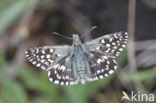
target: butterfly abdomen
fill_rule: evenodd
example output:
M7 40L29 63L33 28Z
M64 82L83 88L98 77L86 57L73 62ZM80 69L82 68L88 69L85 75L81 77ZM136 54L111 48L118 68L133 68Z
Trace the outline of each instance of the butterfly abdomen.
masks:
M84 59L85 55L84 57L84 52L81 45L76 45L78 46L74 46L74 55L76 64L75 62L76 66L77 75L78 75L81 82L81 83L85 83L86 77L86 70L85 57Z

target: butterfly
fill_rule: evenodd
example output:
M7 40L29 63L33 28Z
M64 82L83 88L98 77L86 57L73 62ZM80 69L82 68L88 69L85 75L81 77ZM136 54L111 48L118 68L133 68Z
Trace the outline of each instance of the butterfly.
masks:
M34 65L44 70L48 71L48 77L51 82L55 84L66 85L72 85L76 84L80 81L83 85L86 81L93 81L101 79L110 75L117 69L117 64L115 60L115 57L117 57L126 45L128 39L128 35L127 32L116 32L118 33L107 34L103 36L83 44L82 43L78 34L73 34L72 41L73 39L73 43L71 46L67 45L55 46L46 46L31 48L26 51L25 50L26 56L26 58Z

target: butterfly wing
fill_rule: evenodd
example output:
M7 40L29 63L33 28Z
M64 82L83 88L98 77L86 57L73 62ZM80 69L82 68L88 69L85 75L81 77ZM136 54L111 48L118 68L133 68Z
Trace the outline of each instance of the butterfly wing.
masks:
M89 42L84 44L85 47L87 51L86 56L87 54L88 61L90 68L91 73L90 80L94 80L101 79L111 74L117 69L117 65L115 60L113 59L117 56L118 56L123 49L126 45L127 39L128 41L128 36L126 32L118 32L120 33L109 34L93 40Z
M58 63L53 66L54 68L49 70L48 74L49 80L55 84L66 85L73 85L77 83L78 83L78 78L75 77L73 71L74 73L73 69L74 70L72 66L72 64L70 56L65 56L67 57L62 58Z
M67 85L72 84L70 85L75 84L77 83L77 79L73 76L73 71L72 69L69 54L70 56L70 46L42 46L44 47L40 47L32 48L30 49L25 52L26 53L26 57L29 61L30 62L34 65L44 70L48 70L48 76L50 81L56 84Z
M103 78L108 76L112 74L117 68L117 64L115 60L113 59L115 58L111 58L100 54L95 52L93 53L91 53L91 52L87 54L88 61L91 74L92 75L90 75L88 80L91 81L100 79L104 79Z
M93 40L87 43L85 43L85 47L89 50L87 51L93 51L97 52L95 51L100 51L104 53L106 53L113 56L118 56L123 49L126 45L128 39L128 35L127 32L117 32L119 33L108 34L101 37Z
M39 47L31 48L24 53L26 53L26 57L29 61L30 62L34 65L44 70L48 70L52 68L49 67L53 64L57 64L55 63L57 62L65 56L69 54L69 51L70 47L68 46L41 46L43 47Z

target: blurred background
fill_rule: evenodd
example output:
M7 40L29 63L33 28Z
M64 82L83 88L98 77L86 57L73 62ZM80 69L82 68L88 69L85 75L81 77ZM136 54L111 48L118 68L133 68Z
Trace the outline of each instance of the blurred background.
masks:
M131 91L145 93L151 93L156 94L156 18L156 0L0 0L0 103L120 103L124 91L130 95ZM91 27L96 25L99 28L95 30L83 41L88 41L97 37L99 37L105 34L122 31L129 31L129 41L126 48L116 59L118 66L117 71L112 75L104 79L92 82L88 82L84 85L80 84L72 86L61 86L50 83L48 79L47 72L37 68L27 61L25 57L25 50L29 49L29 48L47 45L60 45L67 44L71 45L71 42L65 39L55 35L52 35L52 32L57 32L63 35L71 37L73 33L78 33L81 35L87 32ZM128 103L125 99L122 103Z

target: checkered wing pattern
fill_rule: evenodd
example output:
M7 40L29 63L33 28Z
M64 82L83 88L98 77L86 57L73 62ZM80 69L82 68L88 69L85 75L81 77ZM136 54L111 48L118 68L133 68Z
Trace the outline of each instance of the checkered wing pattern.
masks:
M26 57L29 61L30 62L34 65L44 70L48 70L51 69L52 65L56 64L56 63L64 57L69 54L69 51L70 47L68 46L57 46L59 47L55 46L57 47L51 46L43 46L41 47L31 48L24 53L26 53Z
M94 53L96 52L92 53L89 53L88 56L88 60L90 68L91 74L91 76L89 78L90 81L101 79L110 75L117 69L117 65L115 60L113 59L115 58L109 58L111 57L104 56L98 53Z
M126 47L127 39L128 41L128 36L127 32L117 32L119 33L109 34L105 35L99 38L93 40L85 44L86 48L88 48L89 51L93 51L94 52L99 51L100 53L100 51L107 54L114 56L118 56L119 55L122 50L123 52L123 48Z
M77 83L77 80L73 77L71 67L71 63L69 57L70 46L55 46L57 47L51 46L42 46L44 47L40 47L32 48L30 49L25 52L26 53L26 57L29 61L30 62L34 65L44 70L48 70L49 71L48 74L49 80L55 84L66 85L71 85Z
M77 83L79 81L74 77L73 73L74 75L73 70L71 64L71 62L68 57L66 59L66 57L62 59L61 59L58 64L55 64L52 70L51 68L48 73L49 80L55 84L66 85L73 85Z
M91 70L90 70L92 74L90 78L90 80L96 80L101 79L105 77L106 77L114 72L117 68L116 61L113 59L117 56L118 56L123 49L126 45L128 38L128 36L126 32L118 32L120 33L109 34L93 40L87 43L85 43L85 49L86 47L88 51L87 55L89 64Z
M53 67L53 69L50 69L48 73L49 80L55 84L66 85L73 85L77 83L78 81L79 80L75 77L74 77L73 73L74 75L73 71L74 73L71 60L70 55L68 55L63 58L59 60L60 61L56 63Z

